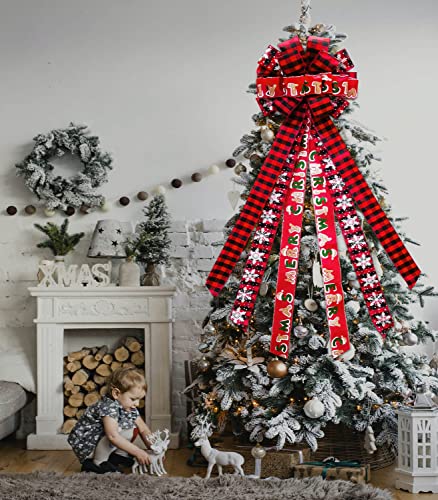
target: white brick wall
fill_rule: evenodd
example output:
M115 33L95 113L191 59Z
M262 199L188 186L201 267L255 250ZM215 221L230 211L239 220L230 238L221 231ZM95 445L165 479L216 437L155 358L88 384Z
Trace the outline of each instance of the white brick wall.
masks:
M186 404L186 399L182 392L185 386L184 361L192 359L198 356L197 345L201 329L201 323L209 310L211 297L205 286L205 280L222 246L211 246L224 238L222 231L226 220L210 220L188 222L176 221L172 223L170 236L172 241L171 255L173 260L171 266L165 270L165 280L177 287L177 294L174 300L174 308L175 320L173 342L173 384L172 407L175 428L181 428L185 430Z
M223 236L221 231L226 221L214 220L210 221L174 221L171 226L170 235L172 243L171 250L171 265L163 271L163 284L171 284L177 286L177 293L174 300L174 315L175 319L173 339L172 408L175 429L185 428L186 406L186 399L182 392L185 386L184 361L199 356L196 350L202 321L209 310L210 295L205 286L205 280L221 247L213 247L211 243L222 240ZM0 359L12 352L22 352L24 364L29 362L35 374L36 342L33 322L36 312L35 301L28 295L27 287L34 286L38 263L46 254L34 247L38 237L25 219L16 219L14 228L10 226L10 231L17 235L18 239L4 236L13 219L4 217L2 221L7 229L0 234L0 252L4 262L0 266ZM84 262L93 225L80 228L88 233L74 253L68 257L69 262ZM25 431L30 432L32 428L35 405L30 405L26 408L25 423ZM79 229L75 220L75 229Z

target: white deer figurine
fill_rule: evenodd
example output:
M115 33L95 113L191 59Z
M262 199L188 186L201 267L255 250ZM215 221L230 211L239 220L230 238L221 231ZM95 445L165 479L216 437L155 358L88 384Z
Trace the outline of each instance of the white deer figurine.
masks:
M242 466L245 460L243 456L235 452L220 451L211 447L208 437L205 435L197 439L194 444L201 447L201 453L208 462L208 469L205 477L206 479L210 478L213 467L216 465L220 477L222 474L222 467L230 465L234 468L235 474L245 475Z
M151 443L151 446L148 452L151 462L149 466L149 474L159 476L167 474L163 462L164 456L170 442L169 434L169 430L165 429L164 431L156 431L147 437ZM147 465L140 465L136 460L132 468L132 473L140 474L144 474L148 472ZM164 433L164 440L161 434Z

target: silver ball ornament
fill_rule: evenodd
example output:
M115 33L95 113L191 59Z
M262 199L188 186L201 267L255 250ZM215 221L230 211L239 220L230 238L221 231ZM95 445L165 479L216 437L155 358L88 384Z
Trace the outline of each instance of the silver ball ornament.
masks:
M294 329L293 331L295 336L298 338L302 338L306 337L309 333L309 329L302 325L297 325Z
M257 443L257 445L252 448L251 451L251 455L256 459L263 459L266 455L266 449L259 444L261 443Z
M262 140L266 142L273 142L275 135L273 131L268 127L267 126L263 126L260 131Z
M413 346L417 344L418 343L418 339L417 335L411 332L408 332L403 335L403 341L406 345L411 346Z
M209 361L204 357L197 363L198 369L202 372L207 372L211 365Z
M309 298L304 301L304 307L310 312L314 312L318 309L318 305L316 301L314 299L310 298Z
M307 401L303 408L304 412L305 413L307 417L314 419L320 418L324 413L325 411L324 405L322 403L318 398L312 398L311 400Z
M215 333L215 329L213 325L209 322L205 327L203 330L205 334L211 334Z

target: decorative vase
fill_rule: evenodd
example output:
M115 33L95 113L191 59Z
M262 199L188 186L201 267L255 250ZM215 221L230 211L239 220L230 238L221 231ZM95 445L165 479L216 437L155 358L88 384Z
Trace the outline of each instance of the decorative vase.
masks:
M157 265L154 263L148 263L146 266L145 273L143 277L143 280L142 284L145 286L159 286L160 284L160 276L157 270Z
M128 257L127 260L120 265L119 274L119 286L127 287L131 287L140 286L140 268L136 262L134 261L132 257Z
M63 255L55 255L54 259L55 259L54 265L55 267L55 271L53 275L54 278L58 285L62 286L62 283L59 282L59 276L64 274L65 272L65 256ZM59 270L62 269L61 273Z

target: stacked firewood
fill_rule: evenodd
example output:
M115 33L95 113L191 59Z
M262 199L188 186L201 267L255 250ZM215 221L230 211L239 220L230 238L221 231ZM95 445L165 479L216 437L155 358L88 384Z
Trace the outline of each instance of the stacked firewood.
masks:
M78 351L68 353L64 358L64 423L61 431L67 435L88 407L96 403L107 392L106 381L109 375L119 367L136 367L144 371L144 352L142 342L135 337L126 337L116 349L111 354L107 346L95 347L85 347ZM144 401L141 401L139 406L144 408Z

